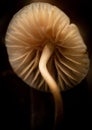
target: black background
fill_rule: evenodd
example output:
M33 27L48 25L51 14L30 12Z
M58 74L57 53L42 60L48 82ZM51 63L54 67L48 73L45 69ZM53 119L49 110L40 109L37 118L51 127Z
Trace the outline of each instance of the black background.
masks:
M0 109L1 126L0 124L1 130L4 130L5 128L9 129L18 130L16 129L25 130L30 130L28 129L36 130L40 129L41 130L46 129L51 130L53 125L54 117L54 103L51 94L47 94L42 92L39 92L31 88L21 81L13 72L8 61L8 58L4 42L4 38L5 34L8 24L12 17L14 13L15 13L26 4L30 2L29 1L25 2L27 0L1 0L0 3L0 105L1 111ZM59 130L59 126L60 127L65 130L66 128L71 129L82 129L86 128L88 130L90 125L90 120L92 119L91 115L92 93L92 69L91 71L92 65L92 35L92 15L91 2L88 0L52 0L54 1L49 0L53 4L54 4L60 8L70 17L71 21L77 24L84 39L86 46L87 44L90 61L90 66L88 74L86 78L78 85L73 89L66 92L62 92L64 104L64 120L59 123L57 127L58 127L57 130ZM47 0L42 0L45 1Z

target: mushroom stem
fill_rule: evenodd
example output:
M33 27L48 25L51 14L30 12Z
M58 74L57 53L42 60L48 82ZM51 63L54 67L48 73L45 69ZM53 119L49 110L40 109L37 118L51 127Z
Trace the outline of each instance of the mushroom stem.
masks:
M43 49L41 57L39 63L39 69L41 73L41 74L48 85L51 92L53 96L55 104L55 124L57 124L63 116L63 102L60 92L59 88L57 84L48 71L47 66L48 61L51 56L52 55L54 50L54 46L50 43L48 45L47 43Z

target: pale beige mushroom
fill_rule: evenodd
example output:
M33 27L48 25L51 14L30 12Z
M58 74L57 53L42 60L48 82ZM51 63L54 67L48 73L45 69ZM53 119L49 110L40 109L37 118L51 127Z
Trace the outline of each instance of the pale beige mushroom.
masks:
M47 3L36 2L38 3L33 3L26 6L13 16L13 18L10 23L6 34L5 41L9 58L10 63L15 73L25 82L30 86L36 88L36 89L48 92L49 91L52 93L54 98L56 111L55 114L55 120L59 119L63 112L62 99L60 92L60 90L63 91L73 87L80 83L84 78L87 74L89 66L89 60L87 52L87 48L84 42L76 25L71 23L70 22L69 17L61 10L57 8L57 7Z

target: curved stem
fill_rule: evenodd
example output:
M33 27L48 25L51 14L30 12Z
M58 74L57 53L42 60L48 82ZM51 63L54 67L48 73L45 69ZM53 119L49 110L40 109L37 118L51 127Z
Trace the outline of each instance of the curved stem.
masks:
M63 103L59 88L56 83L55 81L50 74L47 69L47 64L49 59L53 53L54 49L53 44L52 46L49 42L49 44L46 44L42 52L42 53L39 64L39 69L44 79L48 85L51 92L53 96L55 103L55 123L59 121L63 116Z

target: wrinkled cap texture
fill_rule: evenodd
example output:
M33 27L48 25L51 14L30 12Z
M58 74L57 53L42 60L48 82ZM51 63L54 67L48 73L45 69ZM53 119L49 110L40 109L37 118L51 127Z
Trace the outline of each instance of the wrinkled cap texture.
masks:
M6 33L5 42L7 49L8 54L10 63L15 73L25 82L30 86L32 86L37 89L39 90L48 91L48 86L47 84L41 75L40 71L39 70L39 62L44 46L48 43L52 44L49 46L53 46L54 50L52 55L49 60L47 66L49 72L56 82L59 88L63 91L73 87L80 83L84 78L87 75L89 66L89 60L87 52L87 48L81 36L78 28L75 24L71 23L70 22L69 17L61 10L55 6L52 5L47 3L43 3L37 2L39 3L33 3L28 5L23 8L17 13L14 15L9 25Z

